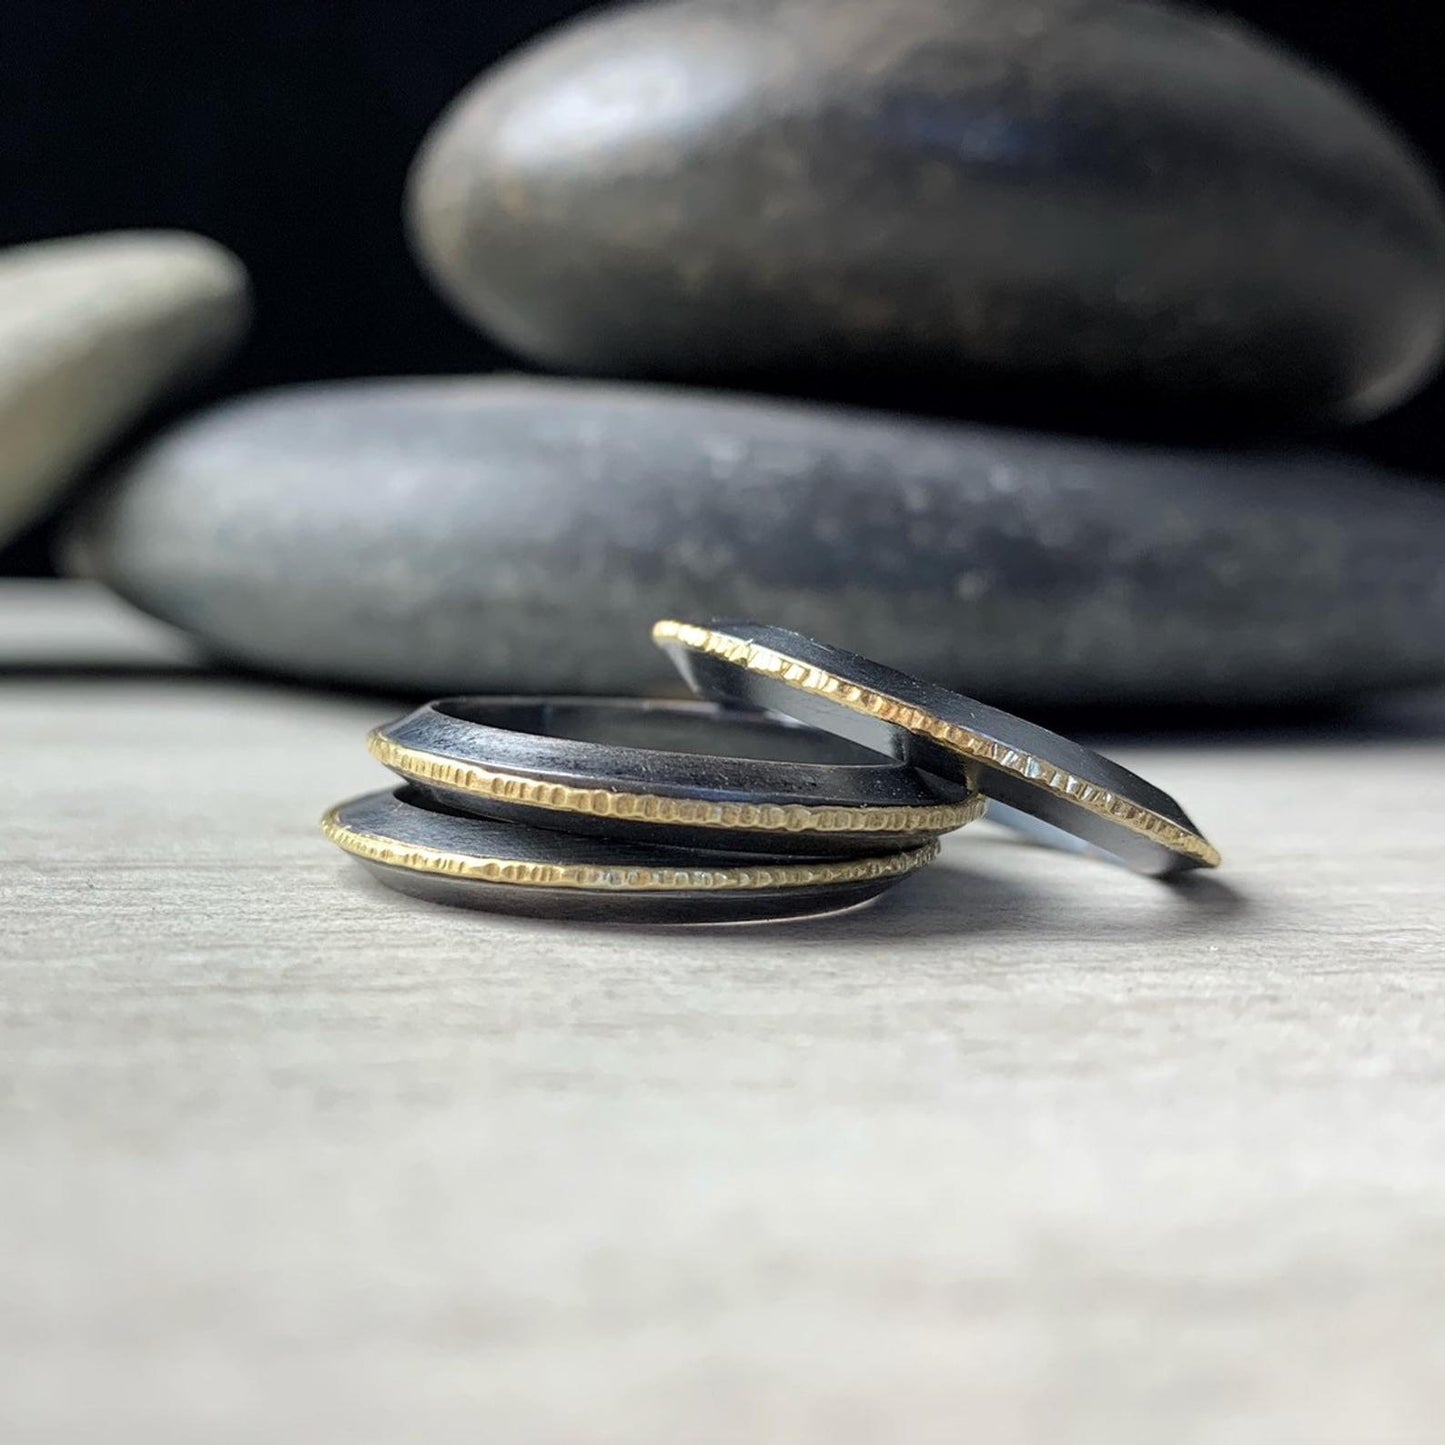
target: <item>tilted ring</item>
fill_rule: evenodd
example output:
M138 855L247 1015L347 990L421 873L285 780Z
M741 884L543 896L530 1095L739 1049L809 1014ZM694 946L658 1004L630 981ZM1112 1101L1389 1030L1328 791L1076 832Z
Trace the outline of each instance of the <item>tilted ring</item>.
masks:
M1220 857L1174 799L1103 756L1017 717L863 658L784 629L751 623L720 622L705 626L663 620L652 635L697 693L714 701L769 709L901 759L920 769L967 786L1117 856L1145 873L1161 874L1219 865Z
M864 904L938 856L937 840L873 856L801 861L610 841L460 814L441 808L406 786L396 791L369 794L331 810L321 824L328 839L369 867L389 887L432 901L492 911L553 918L669 923L736 921L815 915Z
M802 856L855 855L913 846L979 818L985 801L967 788L926 780L915 769L835 736L776 718L695 702L561 698L462 697L436 700L369 735L371 755L441 804L475 815L565 831L685 847Z

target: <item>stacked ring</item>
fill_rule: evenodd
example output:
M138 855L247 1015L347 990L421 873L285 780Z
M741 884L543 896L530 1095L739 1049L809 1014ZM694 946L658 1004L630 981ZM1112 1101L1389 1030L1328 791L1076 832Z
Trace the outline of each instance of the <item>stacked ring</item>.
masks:
M910 767L837 737L783 720L700 702L462 697L437 700L370 734L368 747L374 757L439 804L467 813L538 827L681 847L794 855L868 854L914 845L962 826L981 815L984 801L971 791L929 781Z
M396 794L374 793L332 809L322 821L326 835L393 889L434 902L559 919L661 923L729 922L813 915L854 907L870 900L938 856L936 839L875 857L792 860L632 843L544 830L443 810L402 788Z
M1146 873L1162 875L1193 868L1219 866L1220 856L1171 797L1101 755L1017 717L845 651L780 628L748 623L716 623L706 627L673 621L658 622L652 636L699 695L733 705L766 708L833 733L979 792L1117 857Z

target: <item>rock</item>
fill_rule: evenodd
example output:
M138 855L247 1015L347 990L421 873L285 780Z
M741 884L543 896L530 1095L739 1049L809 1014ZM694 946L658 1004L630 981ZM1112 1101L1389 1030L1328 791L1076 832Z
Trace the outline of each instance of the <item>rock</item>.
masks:
M1445 678L1445 490L1326 455L1201 453L1159 450L656 387L502 378L328 384L264 394L201 415L150 445L94 504L78 535L81 564L146 610L191 630L219 654L283 674L416 691L642 692L677 686L647 635L657 617L752 617L810 633L997 703L1279 702Z
M200 237L182 233L142 232L97 235L18 246L0 253L0 542L32 520L86 465L163 393L206 372L233 348L245 330L249 311L247 278L241 264L223 248Z
M557 32L480 79L439 122L414 169L409 212L418 253L454 304L524 356L558 368L626 376L754 384L976 411L983 389L1029 398L1036 425L1045 398L1077 415L1112 406L1114 423L1165 405L1203 420L1357 419L1380 412L1415 390L1435 367L1445 326L1445 222L1438 194L1405 144L1348 92L1237 23L1128 0L677 0L590 17Z

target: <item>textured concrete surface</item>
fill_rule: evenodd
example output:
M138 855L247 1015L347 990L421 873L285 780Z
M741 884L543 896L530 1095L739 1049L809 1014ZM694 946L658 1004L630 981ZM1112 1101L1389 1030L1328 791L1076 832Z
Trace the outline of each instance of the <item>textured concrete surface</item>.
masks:
M1445 822L1445 705L1363 733L1120 746L1117 755L1178 794L1227 854L1224 873L1174 890L988 832L955 838L942 865L873 911L814 924L657 933L557 927L436 910L378 890L316 834L322 807L381 778L360 745L384 704L170 671L142 633L113 637L113 669L88 677L35 665L56 610L55 588L0 586L0 674L0 735L5 745L0 876L0 1439L23 1442L675 1442L1060 1442L1356 1445L1437 1440L1445 1398ZM71 593L69 630L86 607L105 628L103 599Z

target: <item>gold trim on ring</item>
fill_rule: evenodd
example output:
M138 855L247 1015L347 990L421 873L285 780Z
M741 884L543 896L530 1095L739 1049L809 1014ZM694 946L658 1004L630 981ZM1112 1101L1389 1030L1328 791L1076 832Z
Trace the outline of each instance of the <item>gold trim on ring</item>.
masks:
M413 781L438 785L476 796L529 807L631 821L770 833L881 833L916 834L949 832L981 818L988 802L979 794L958 803L922 807L812 806L720 802L552 783L522 775L489 769L397 743L378 729L369 734L366 748L377 761Z
M916 848L876 857L831 861L749 864L744 867L607 867L588 864L552 863L473 855L402 843L375 833L359 831L341 822L339 807L325 814L321 824L325 837L348 853L367 861L424 873L497 884L607 892L700 892L755 891L872 881L905 876L936 860L941 848L936 839Z

